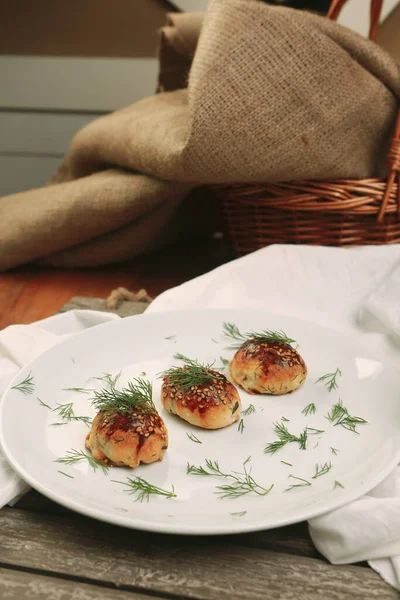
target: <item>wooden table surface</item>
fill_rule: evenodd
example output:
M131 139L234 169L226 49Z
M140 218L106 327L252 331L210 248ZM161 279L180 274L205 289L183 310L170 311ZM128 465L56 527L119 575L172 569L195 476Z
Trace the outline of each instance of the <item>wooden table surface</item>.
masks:
M266 599L305 600L320 599L329 600L394 599L400 596L365 564L346 566L332 566L317 552L310 539L306 523L262 532L229 536L175 536L136 531L103 523L71 512L32 490L12 507L5 507L0 512L0 598L24 600L142 600L151 598L174 599L262 600ZM184 251L177 249L136 260L126 265L72 272L29 267L0 276L1 327L18 322L26 323L53 313L72 297L77 295L105 297L114 288L122 285L134 290L144 286L152 296L212 268L231 257L218 244L210 243L207 247L195 246Z

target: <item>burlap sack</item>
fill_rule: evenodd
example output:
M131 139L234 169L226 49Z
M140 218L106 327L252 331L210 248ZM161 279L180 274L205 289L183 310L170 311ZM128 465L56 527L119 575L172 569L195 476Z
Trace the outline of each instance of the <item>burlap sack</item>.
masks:
M191 188L200 184L252 181L284 181L294 179L363 178L382 174L400 96L400 67L389 55L375 44L322 17L289 9L268 6L255 0L211 0L193 58L187 89L162 93L89 124L75 138L58 176L50 187L4 198L0 202L1 269L39 258L53 264L86 265L109 262L133 256L158 244L175 209ZM189 54L196 45L196 33L190 37Z

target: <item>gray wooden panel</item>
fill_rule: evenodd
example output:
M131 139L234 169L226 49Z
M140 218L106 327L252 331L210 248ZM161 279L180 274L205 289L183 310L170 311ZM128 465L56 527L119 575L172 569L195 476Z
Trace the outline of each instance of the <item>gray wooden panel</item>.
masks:
M0 108L42 109L91 112L115 110L131 104L143 98L153 95L157 86L158 62L156 58L88 58L37 56L0 56Z
M56 515L45 516L9 508L0 510L0 543L3 565L15 565L25 569L38 569L49 574L54 573L70 577L85 577L104 584L158 594L171 594L178 598L233 600L262 600L269 598L276 600L310 600L326 598L333 600L398 599L398 594L380 579L372 570L354 566L332 566L320 560L236 545L227 538L222 541L201 538L139 534L133 531L78 517L73 518Z
M0 157L0 196L23 191L30 189L42 187L55 173L61 161L61 158L51 157L38 157L32 156L26 157L8 156L4 155Z
M149 600L149 597L129 591L122 591L85 583L78 582L8 569L0 568L0 598L6 600L101 600Z
M96 118L98 114L76 114L0 111L0 153L41 154L62 156L67 152L72 138L78 130Z

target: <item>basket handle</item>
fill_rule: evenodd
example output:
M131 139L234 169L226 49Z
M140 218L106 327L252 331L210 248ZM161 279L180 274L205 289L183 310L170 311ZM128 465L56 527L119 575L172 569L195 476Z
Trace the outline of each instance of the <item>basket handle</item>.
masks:
M377 222L382 224L388 203L397 178L397 218L400 219L400 109L399 109L393 138L387 159L388 173L387 183L381 206L377 218ZM369 39L376 42L383 2L383 0L371 0L370 11L370 20ZM347 0L332 0L327 17L332 20L337 20L338 17Z
M383 4L383 0L371 0L370 13L370 24L369 37L372 41L376 41L381 13ZM327 16L330 19L336 21L342 9L347 2L347 0L332 0Z

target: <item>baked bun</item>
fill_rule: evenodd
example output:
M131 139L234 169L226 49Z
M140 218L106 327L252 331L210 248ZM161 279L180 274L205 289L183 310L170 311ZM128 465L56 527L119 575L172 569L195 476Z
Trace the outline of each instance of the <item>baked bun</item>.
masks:
M206 429L217 429L226 427L239 420L241 409L241 401L237 389L221 373L207 368L209 379L199 384L190 386L189 389L178 385L168 376L164 376L161 394L163 405L167 411L180 417L191 424ZM179 371L185 371L187 367L181 367Z
M137 410L129 412L120 412L101 410L94 419L90 431L86 437L86 446L91 452L94 458L108 465L136 468L141 463L151 463L157 461L161 461L168 446L168 432L162 419L156 412L148 413L143 413Z
M306 364L298 352L287 343L277 341L261 343L254 339L249 339L238 350L229 364L229 375L232 380L250 394L265 394L280 395L292 392L301 386L306 379L307 371Z

